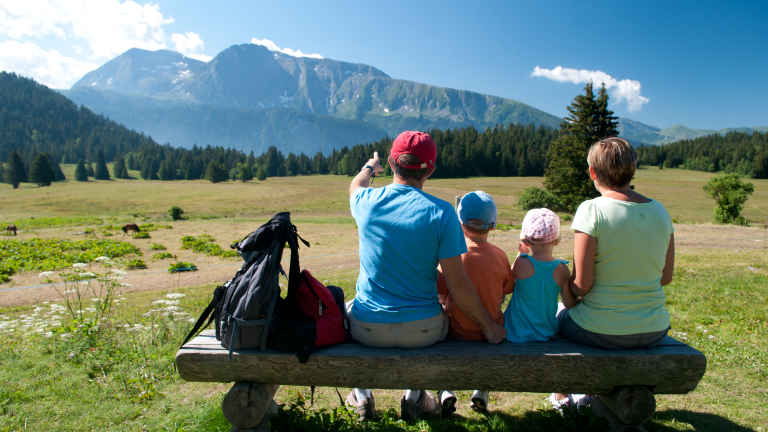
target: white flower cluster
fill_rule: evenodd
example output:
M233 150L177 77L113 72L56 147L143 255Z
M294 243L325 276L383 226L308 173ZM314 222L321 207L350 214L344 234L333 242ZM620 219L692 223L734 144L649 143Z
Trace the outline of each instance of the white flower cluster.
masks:
M33 309L31 315L19 315L16 319L3 315L0 322L0 334L17 333L29 334L34 333L44 333L49 329L61 326L62 316L59 314L67 309L59 304L49 304L49 308L33 305Z
M169 293L165 295L167 296L165 297L172 299L178 299L186 296L184 295L186 294L176 293Z

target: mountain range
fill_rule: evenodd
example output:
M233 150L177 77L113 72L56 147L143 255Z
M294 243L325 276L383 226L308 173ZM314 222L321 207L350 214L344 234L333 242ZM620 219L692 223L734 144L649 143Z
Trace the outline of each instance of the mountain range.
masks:
M499 124L520 123L556 127L562 119L520 102L499 97L396 79L371 66L327 59L301 58L270 51L262 45L245 44L230 47L205 64L169 50L149 51L134 48L87 74L70 89L61 92L74 101L152 136L157 141L188 147L195 143L202 145L221 145L259 152L274 144L283 151L314 153L376 140L388 135L393 136L406 129L456 128L472 125L482 130Z
M75 102L151 136L158 142L187 147L197 144L229 147L259 153L274 145L286 153L313 153L378 140L385 136L395 136L404 130L446 129L473 126L480 129L513 123L557 127L562 119L515 100L392 78L373 66L326 59L296 57L272 51L261 45L244 44L231 46L206 63L169 50L150 51L133 48L84 76L69 89L60 91ZM677 124L665 130L621 117L619 129L622 136L636 143L659 144L726 131L694 130ZM740 128L735 130L768 130L768 128Z

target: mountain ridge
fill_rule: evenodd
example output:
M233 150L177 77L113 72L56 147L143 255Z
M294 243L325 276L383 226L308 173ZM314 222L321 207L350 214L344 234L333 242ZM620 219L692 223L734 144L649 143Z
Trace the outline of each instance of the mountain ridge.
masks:
M200 109L190 110L190 104L202 104L229 109L267 110L279 107L291 109L298 112L368 124L385 132L381 135L395 136L406 129L458 128L472 125L480 130L500 124L521 123L557 127L561 119L538 109L510 99L391 78L387 74L372 66L327 59L300 58L270 51L260 45L245 44L228 47L208 63L196 62L172 51L151 51L131 49L85 76L70 89L61 92L75 101L155 136L165 136L173 145L190 146L189 137L196 135L190 127L207 120ZM234 128L249 129L247 124L230 123L226 129L210 126L209 140L211 145L234 145L239 148L250 149L255 144L239 133L240 139L230 140ZM140 95L158 100L128 97L121 99L121 104L107 103L115 95L106 93L98 98L82 88ZM151 128L145 128L141 121L140 110L164 107L166 118L161 120L162 112L155 112ZM350 146L361 142L338 139L335 147ZM175 109L197 117L194 121L180 121L181 115ZM351 122L366 136L373 131ZM358 133L344 134L352 140ZM232 121L242 116L225 116ZM209 109L221 114L227 110ZM224 138L216 142L217 132ZM285 148L284 151L295 151L299 148ZM315 118L315 124L325 123Z

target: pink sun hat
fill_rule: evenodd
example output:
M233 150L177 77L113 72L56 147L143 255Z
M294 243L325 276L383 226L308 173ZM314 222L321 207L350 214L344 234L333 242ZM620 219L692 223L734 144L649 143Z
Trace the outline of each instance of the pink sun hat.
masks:
M521 239L526 239L529 243L542 244L552 243L560 237L560 218L553 212L546 208L530 210L526 215L522 224L522 230L520 236Z

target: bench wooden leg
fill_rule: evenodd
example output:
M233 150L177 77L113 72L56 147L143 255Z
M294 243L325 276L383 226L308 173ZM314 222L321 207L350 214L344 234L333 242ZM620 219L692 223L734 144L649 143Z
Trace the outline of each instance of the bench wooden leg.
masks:
M273 398L279 386L272 384L248 382L236 382L224 398L222 405L223 416L234 426L230 432L269 432L268 422L270 417L277 412L277 406Z
M651 419L655 411L656 405L655 397L648 388L641 386L621 386L615 388L611 394L605 395L599 395L592 401L592 408L596 415L607 419L611 425L611 432L633 432L646 431L641 425Z

